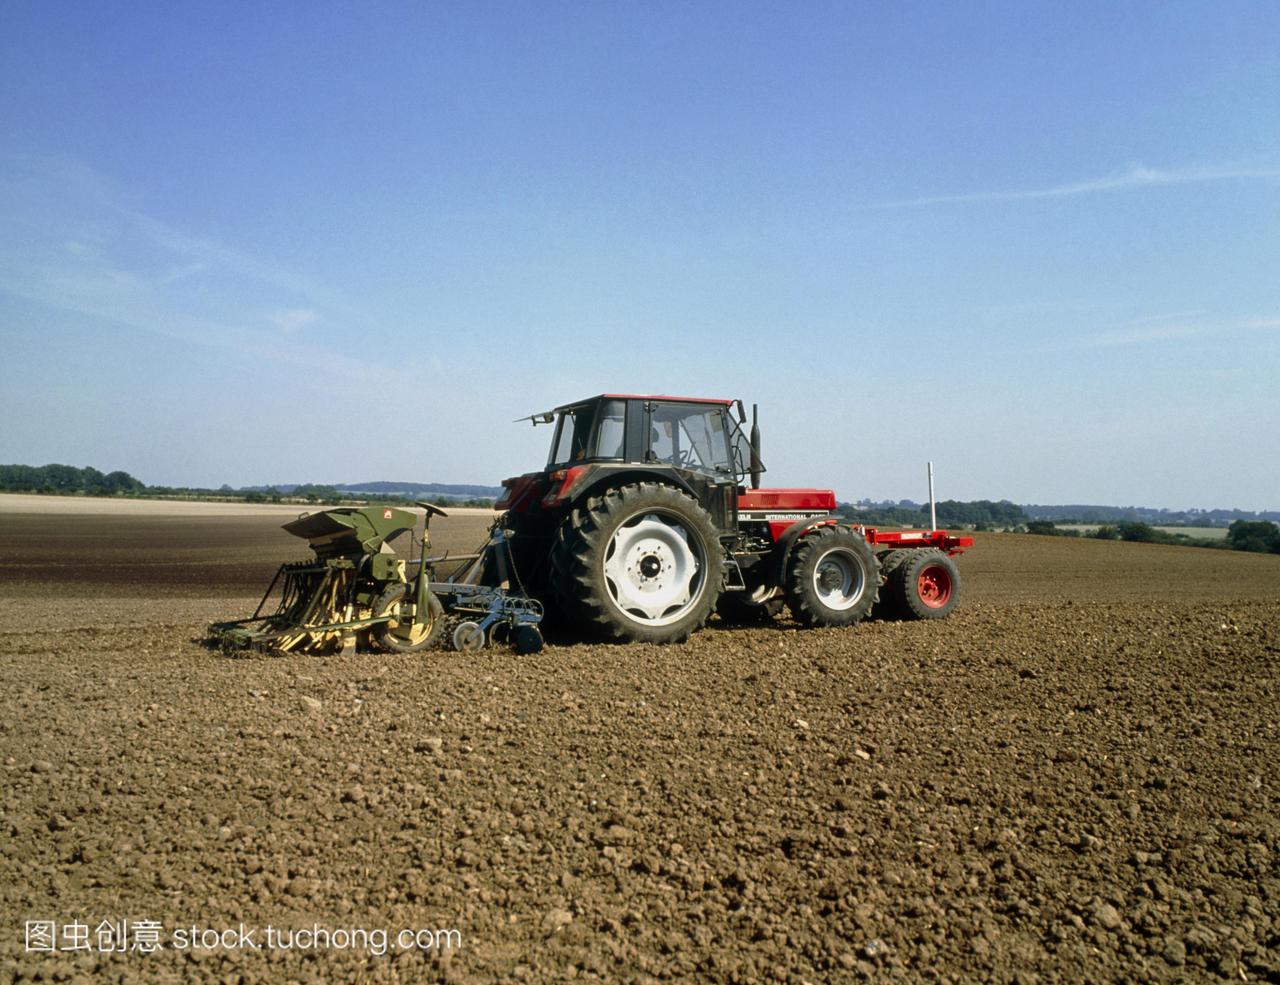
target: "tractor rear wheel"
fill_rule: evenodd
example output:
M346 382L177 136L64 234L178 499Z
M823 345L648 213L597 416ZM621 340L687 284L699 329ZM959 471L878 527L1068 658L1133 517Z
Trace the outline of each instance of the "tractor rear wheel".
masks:
M788 566L786 580L787 602L794 619L807 626L844 626L854 624L867 616L876 602L879 585L878 564L872 549L863 536L844 527L830 526L820 528L802 538L793 550Z
M939 619L947 617L959 602L960 576L954 561L941 551L933 549L917 549L906 552L909 556L894 572L890 580L889 589L901 617L911 619Z
M591 498L565 518L557 535L552 558L553 581L563 608L612 638L653 643L679 642L704 625L722 590L723 555L717 530L709 514L695 500L678 489L657 483L641 483L616 488Z
M427 621L419 621L417 616L396 620L397 624L393 629L389 623L378 624L373 629L374 638L383 649L393 652L406 653L418 652L432 647L440 637L444 621L443 606L435 595L429 592ZM411 585L397 584L388 588L374 603L373 616L397 615L403 602L412 602Z

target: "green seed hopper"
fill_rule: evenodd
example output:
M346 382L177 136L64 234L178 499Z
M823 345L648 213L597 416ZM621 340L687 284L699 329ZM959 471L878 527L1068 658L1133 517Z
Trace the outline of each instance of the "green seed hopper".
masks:
M285 531L309 542L315 560L282 564L251 618L211 624L210 637L226 649L261 649L277 652L348 653L374 645L393 652L416 652L433 646L442 634L446 609L479 620L462 622L452 638L457 649L471 649L490 638L511 640L522 653L541 648L541 608L536 601L496 588L464 583L434 581L434 563L442 559L428 557L430 519L448 514L430 503L418 503L425 513L420 543L421 554L412 578L408 572L411 562L397 555L388 542L416 528L417 516L409 510L381 506L337 508L303 515L283 525ZM501 565L509 551L505 537L496 530L476 561L498 551Z

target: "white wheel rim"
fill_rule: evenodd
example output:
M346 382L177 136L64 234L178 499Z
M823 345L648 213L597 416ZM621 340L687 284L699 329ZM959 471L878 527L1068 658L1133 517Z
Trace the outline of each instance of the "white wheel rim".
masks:
M428 636L434 625L433 615L428 605L428 619L425 623L416 621L416 617L411 617L410 621L406 621L404 610L407 606L407 599L405 594L393 599L392 605L387 606L381 615L392 615L396 617L397 623L396 628L386 630L387 634L395 637L406 645L415 646Z
M484 645L484 634L479 625L473 622L463 622L456 627L454 631L452 641L456 650L461 651L472 651L481 649Z
M863 593L864 585L864 572L861 564L844 549L833 548L819 558L814 568L813 575L814 590L825 607L834 610L846 610L855 605Z
M428 624L414 623L410 624L400 623L395 630L390 630L390 634L408 645L416 645L428 636L432 627Z
M610 597L619 610L635 622L648 626L664 626L678 621L703 593L703 548L678 518L671 515L654 512L637 515L616 530L610 542L604 562L604 573Z

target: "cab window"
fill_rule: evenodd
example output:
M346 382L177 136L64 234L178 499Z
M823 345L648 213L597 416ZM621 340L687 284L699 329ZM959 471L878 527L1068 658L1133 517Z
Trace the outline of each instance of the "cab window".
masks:
M625 437L625 403L621 401L607 401L601 405L596 445L595 458L620 459L624 457Z
M593 407L588 405L561 412L557 426L548 463L549 468L581 460L586 457L594 418Z
M660 405L651 412L649 459L701 471L732 474L734 470L730 452L729 438L725 427L724 410L720 406L684 405Z

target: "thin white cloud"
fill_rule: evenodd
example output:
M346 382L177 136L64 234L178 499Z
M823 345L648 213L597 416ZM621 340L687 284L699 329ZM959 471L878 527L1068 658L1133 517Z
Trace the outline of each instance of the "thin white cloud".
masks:
M1207 313L1203 310L1189 310L1191 311L1172 312L1149 315L1133 319L1129 324L1134 325L1143 325L1160 322L1167 322L1179 320L1187 320L1202 317Z
M271 318L272 322L283 332L287 334L292 334L317 320L318 314L314 309L300 308L292 308L276 312Z
M885 209L921 207L930 205L1051 199L1064 198L1140 188L1235 181L1258 180L1269 181L1280 180L1280 169L1224 167L1192 168L1168 170L1135 165L1123 173L1107 177L1037 189L1010 190L938 195L880 203L872 207Z
M106 202L110 207L156 248L190 260L196 265L229 273L293 292L319 298L341 305L326 289L306 278L285 270L260 258L201 237L194 236L151 217L113 202Z
M186 344L266 361L312 373L321 372L346 381L366 384L410 386L414 379L398 367L376 364L321 346L286 343L283 336L248 329L239 324L176 311L148 284L123 271L70 272L30 267L15 278L0 264L0 291L61 310L74 312Z
M1237 332L1280 329L1280 318L1266 318L1219 322L1189 321L1167 322L1168 318L1181 316L1153 316L1143 319L1137 319L1121 328L1091 334L1080 339L1080 343L1086 347L1106 347L1175 342L1185 340L1227 335Z
M368 330L375 321L329 290L259 258L187 233L121 204L126 196L90 170L74 162L0 156L0 219L14 234L0 240L0 292L59 309L76 312L182 342L358 380L378 381L400 374L398 368L340 351L314 337L303 344L293 337L306 326L335 319L356 330Z
M1195 324L1164 324L1166 325L1134 326L1101 332L1086 336L1082 341L1086 347L1106 347L1150 343L1170 342L1213 334L1223 331L1220 327Z

